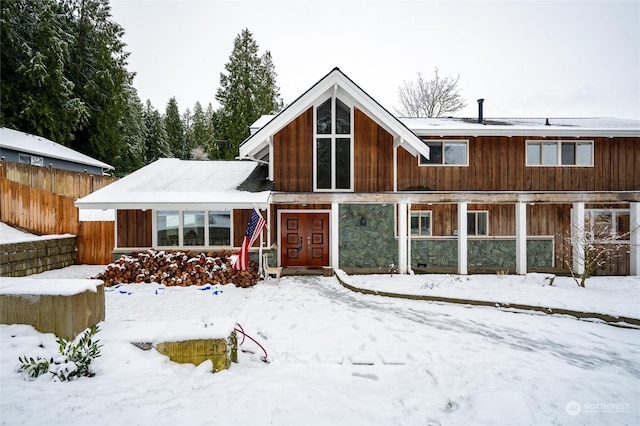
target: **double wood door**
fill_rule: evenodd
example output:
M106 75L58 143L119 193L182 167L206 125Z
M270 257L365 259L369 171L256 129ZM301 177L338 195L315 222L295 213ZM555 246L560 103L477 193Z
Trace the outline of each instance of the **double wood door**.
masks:
M329 213L281 213L281 262L282 266L308 266L313 267L328 266L329 262Z

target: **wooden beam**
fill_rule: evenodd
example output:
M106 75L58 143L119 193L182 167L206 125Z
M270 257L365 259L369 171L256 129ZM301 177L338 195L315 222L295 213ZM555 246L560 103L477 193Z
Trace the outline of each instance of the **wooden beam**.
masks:
M438 203L453 203L466 202L470 204L502 204L529 203L552 204L593 203L617 203L640 202L640 191L596 192L558 192L389 192L367 193L289 193L272 192L271 199L271 204L323 204L334 203L357 204L386 204L409 203L417 204Z

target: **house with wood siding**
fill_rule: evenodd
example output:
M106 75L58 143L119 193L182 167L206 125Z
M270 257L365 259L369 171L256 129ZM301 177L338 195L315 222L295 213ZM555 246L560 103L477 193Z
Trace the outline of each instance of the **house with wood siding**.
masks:
M447 119L397 118L386 109L336 67L275 116L263 117L252 126L251 135L240 145L238 162L203 162L203 169L214 170L224 163L236 181L226 187L233 196L207 196L212 189L206 173L194 174L181 196L156 189L155 199L141 196L151 173L167 167L150 165L119 181L126 189L128 180L138 182L124 201L113 185L75 202L81 208L117 208L116 252L134 251L142 248L239 249L251 208L261 209L270 227L256 247L272 252L272 262L285 267L326 267L386 272L393 263L402 274L414 270L466 273L506 269L519 274L572 267L578 274L584 267L579 257L571 254L584 242L574 236L587 225L623 236L623 252L598 273L617 275L640 275L640 121L605 119ZM224 212L228 222L225 240L211 238L211 218ZM172 159L171 169L177 173L195 163ZM168 214L175 230L174 238L166 239ZM185 231L194 229L200 237L188 239ZM230 170L251 165L242 175ZM574 234L572 246L564 240ZM223 182L225 171L216 178Z

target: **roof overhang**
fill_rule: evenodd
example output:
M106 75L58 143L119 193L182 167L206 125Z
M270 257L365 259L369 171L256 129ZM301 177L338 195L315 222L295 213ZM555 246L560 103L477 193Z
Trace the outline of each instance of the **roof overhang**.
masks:
M394 137L394 146L401 146L414 155L420 154L429 157L429 148L416 134L357 85L338 68L334 68L308 90L244 141L239 148L240 158L260 158L259 154L263 152L271 137L290 123L327 93L333 92L339 97L348 97L354 105L381 126Z
M187 161L175 159L160 159L103 188L75 201L75 205L81 209L114 209L125 210L129 209L140 210L157 209L168 210L222 210L260 208L266 208L269 204L271 190L242 190L252 181L260 180L255 171L261 166L255 163L232 161Z

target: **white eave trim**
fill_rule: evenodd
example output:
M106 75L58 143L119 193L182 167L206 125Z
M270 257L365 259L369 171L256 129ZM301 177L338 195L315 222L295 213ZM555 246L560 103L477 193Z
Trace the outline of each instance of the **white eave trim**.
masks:
M80 203L76 202L75 206L82 210L105 210L109 209L122 210L213 210L249 209L254 208L264 209L268 208L270 204L269 200L260 202L212 203L201 203L197 202L185 203L155 203L151 204L147 203L103 203L99 202L93 203Z
M488 128L466 129L445 128L423 129L414 129L413 132L422 137L440 137L463 136L469 137L484 136L508 136L543 137L603 137L607 138L618 137L640 137L640 131L631 129L605 129L569 128L564 129L554 128L550 129L542 128L509 128L509 125L498 129L494 127Z

